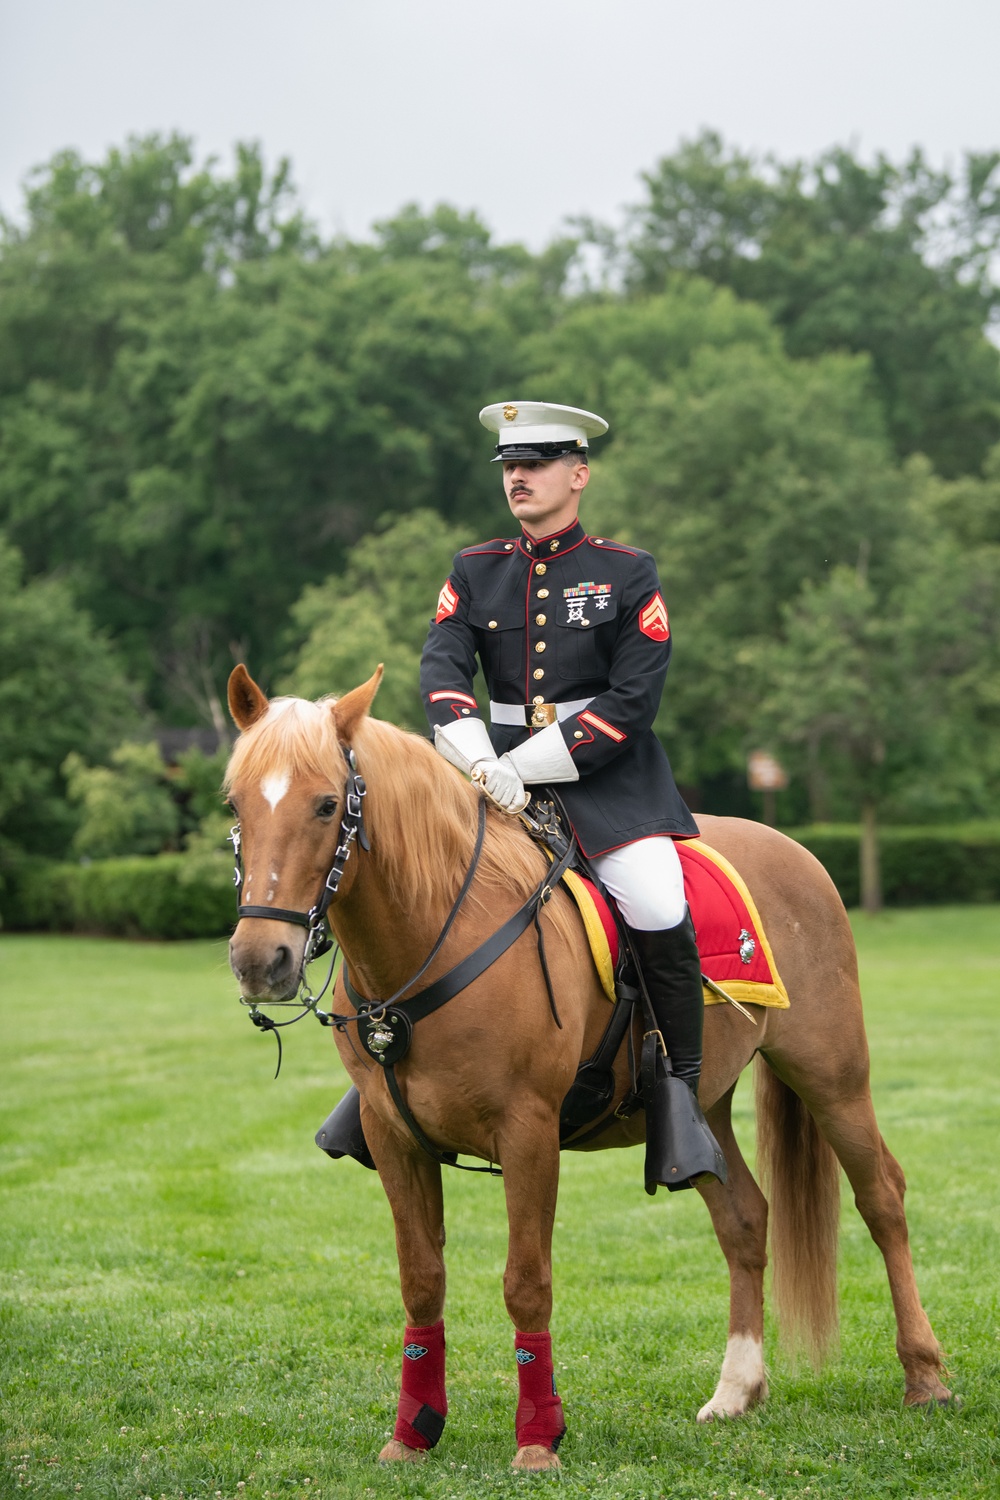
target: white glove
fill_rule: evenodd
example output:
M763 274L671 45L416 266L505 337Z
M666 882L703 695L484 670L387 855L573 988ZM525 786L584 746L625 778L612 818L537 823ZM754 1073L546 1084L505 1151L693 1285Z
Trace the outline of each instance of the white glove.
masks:
M498 758L482 719L469 717L435 728L435 747L447 760L472 778L502 811L516 813L525 807L529 799L520 777L507 756Z
M469 716L436 728L434 734L435 748L449 763L470 776L476 765L484 761L497 761L497 755L484 722L480 718Z
M509 754L505 754L498 759L480 761L473 773L473 778L502 811L513 814L522 811L527 805L529 798L521 779L511 762Z
M501 758L501 763L507 759L522 782L529 785L561 783L579 780L579 771L567 747L558 723L553 723L535 734Z

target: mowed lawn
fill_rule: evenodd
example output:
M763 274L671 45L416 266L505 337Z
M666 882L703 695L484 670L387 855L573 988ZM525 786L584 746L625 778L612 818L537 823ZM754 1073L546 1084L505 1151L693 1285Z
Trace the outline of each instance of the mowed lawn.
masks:
M447 1180L449 1417L444 1439L424 1466L382 1471L373 1461L393 1422L402 1326L391 1220L375 1175L321 1155L311 1138L346 1083L330 1036L309 1018L286 1034L285 1068L274 1083L274 1041L255 1032L237 1003L222 943L139 944L67 937L0 936L0 1344L0 1495L111 1497L471 1496L520 1494L557 1483L566 1496L651 1497L996 1497L1000 1492L1000 1200L997 1151L1000 1138L1000 908L916 910L856 921L881 1129L909 1176L908 1208L919 1283L962 1404L932 1413L904 1411L891 1308L881 1261L845 1191L841 1264L842 1355L821 1373L791 1368L767 1329L772 1396L766 1408L738 1422L698 1428L693 1415L714 1388L726 1337L727 1277L706 1213L695 1194L644 1196L638 1152L565 1157L556 1235L555 1353L569 1427L558 1478L511 1474L516 1374L501 1288L506 1228L500 1182L453 1172ZM753 1147L749 1077L737 1095L741 1135Z

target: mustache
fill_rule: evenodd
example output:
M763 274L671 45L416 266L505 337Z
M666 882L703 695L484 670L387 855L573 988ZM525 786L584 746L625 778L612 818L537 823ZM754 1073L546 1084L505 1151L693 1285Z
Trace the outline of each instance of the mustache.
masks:
M511 499L521 494L531 494L529 487L522 485L514 485L511 490Z

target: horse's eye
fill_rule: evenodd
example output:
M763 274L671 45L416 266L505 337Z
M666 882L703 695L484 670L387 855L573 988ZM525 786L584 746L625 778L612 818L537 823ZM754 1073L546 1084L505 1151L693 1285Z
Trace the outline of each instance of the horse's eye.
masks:
M337 808L337 799L333 797L326 797L317 804L316 811L316 815L321 818L326 819L332 818Z

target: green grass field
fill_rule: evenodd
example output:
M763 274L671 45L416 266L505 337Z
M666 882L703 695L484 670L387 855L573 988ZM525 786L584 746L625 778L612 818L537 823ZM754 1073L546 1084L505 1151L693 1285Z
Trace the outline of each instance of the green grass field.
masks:
M426 1465L381 1471L373 1460L393 1422L402 1320L390 1217L375 1175L321 1155L311 1137L345 1084L330 1035L309 1020L287 1033L283 1075L273 1083L274 1041L256 1034L236 1002L222 943L147 945L65 937L0 937L3 1042L0 1105L0 1494L80 1497L505 1496L556 1483L566 1496L651 1497L963 1497L1000 1495L1000 1348L997 1157L1000 1128L1000 908L904 911L857 923L881 1130L909 1175L908 1208L919 1282L962 1405L928 1414L904 1410L890 1304L880 1258L845 1194L841 1264L842 1354L820 1374L788 1368L769 1326L770 1404L741 1422L699 1429L693 1415L713 1389L725 1343L728 1280L706 1213L694 1194L644 1196L638 1152L565 1157L556 1236L555 1353L569 1428L559 1477L511 1474L516 1373L500 1287L506 1236L499 1182L455 1173L447 1181L450 1422ZM740 1135L753 1143L749 1078L737 1094Z

